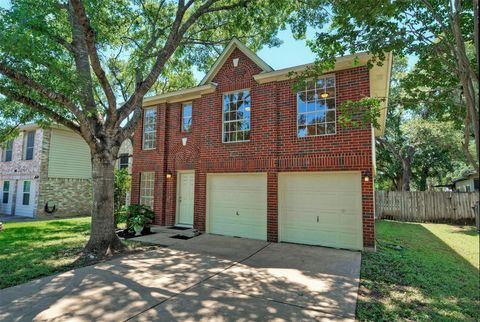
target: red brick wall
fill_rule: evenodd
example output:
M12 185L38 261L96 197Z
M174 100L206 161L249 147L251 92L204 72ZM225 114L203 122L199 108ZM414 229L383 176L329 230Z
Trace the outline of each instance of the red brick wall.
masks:
M253 79L253 75L260 73L261 69L236 48L212 81L218 84L215 93L205 95L193 101L192 127L190 133L180 133L181 103L163 104L158 107L157 130L157 149L150 151L141 151L142 124L136 130L134 149L132 202L139 202L139 173L143 171L155 171L157 179L155 190L155 201L156 222L163 225L175 224L176 202L176 170L195 169L195 198L194 227L205 231L206 206L206 174L217 172L267 172L268 203L267 208L267 236L270 241L278 241L278 171L330 171L355 170L373 174L372 155L372 133L370 128L344 128L337 124L337 131L335 135L304 138L297 138L296 119L296 97L292 89L293 81L285 81L259 84ZM250 89L251 99L251 129L249 142L222 144L222 93L246 88ZM335 72L337 92L337 106L347 99L358 99L369 94L369 74L366 66ZM362 193L364 246L369 247L374 246L373 181L371 177L369 182L362 181ZM239 58L239 66L234 68L232 62L232 58ZM166 171L173 174L172 179L165 179ZM182 137L187 137L187 146L182 146Z

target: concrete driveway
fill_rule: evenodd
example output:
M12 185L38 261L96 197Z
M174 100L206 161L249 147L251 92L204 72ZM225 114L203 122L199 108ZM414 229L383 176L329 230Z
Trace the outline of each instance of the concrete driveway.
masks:
M359 277L361 254L356 252L289 244L278 244L252 240L211 235L202 235L191 239L179 241L165 248L128 256L93 266L78 269L0 291L0 320L5 321L150 321L154 320L167 321L307 321L314 320L329 321L354 320Z

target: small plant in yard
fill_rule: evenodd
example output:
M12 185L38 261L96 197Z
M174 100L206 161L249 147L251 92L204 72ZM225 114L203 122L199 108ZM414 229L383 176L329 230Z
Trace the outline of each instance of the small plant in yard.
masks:
M126 230L130 232L133 230L138 234L147 226L153 222L154 217L154 213L149 206L136 204L132 204L127 207L124 207L122 213L122 219L126 222L126 226L127 226Z

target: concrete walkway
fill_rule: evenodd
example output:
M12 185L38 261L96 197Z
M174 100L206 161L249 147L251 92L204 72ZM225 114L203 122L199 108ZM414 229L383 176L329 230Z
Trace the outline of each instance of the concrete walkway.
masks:
M35 221L35 218L21 216L5 215L0 214L0 222L20 222L31 221Z
M0 291L0 320L4 321L150 321L154 320L169 321L306 321L315 320L334 321L354 319L359 277L361 254L354 252L289 244L272 244L260 241L211 235L202 235L188 240L178 240L169 247L117 259L93 266L78 269Z

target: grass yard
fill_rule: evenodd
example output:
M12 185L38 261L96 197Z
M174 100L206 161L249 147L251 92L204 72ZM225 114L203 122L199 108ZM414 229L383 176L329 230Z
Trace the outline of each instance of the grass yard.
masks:
M30 280L90 264L95 261L86 262L79 259L83 248L88 238L90 227L90 217L71 219L12 223L8 222L4 223L4 231L0 233L0 289L24 283Z
M364 253L362 257L361 279L357 309L357 319L367 321L480 321L479 242L479 237L474 226L463 227L443 224L421 224L380 221L376 223L378 244L377 253ZM402 246L401 250L395 250L395 245Z

